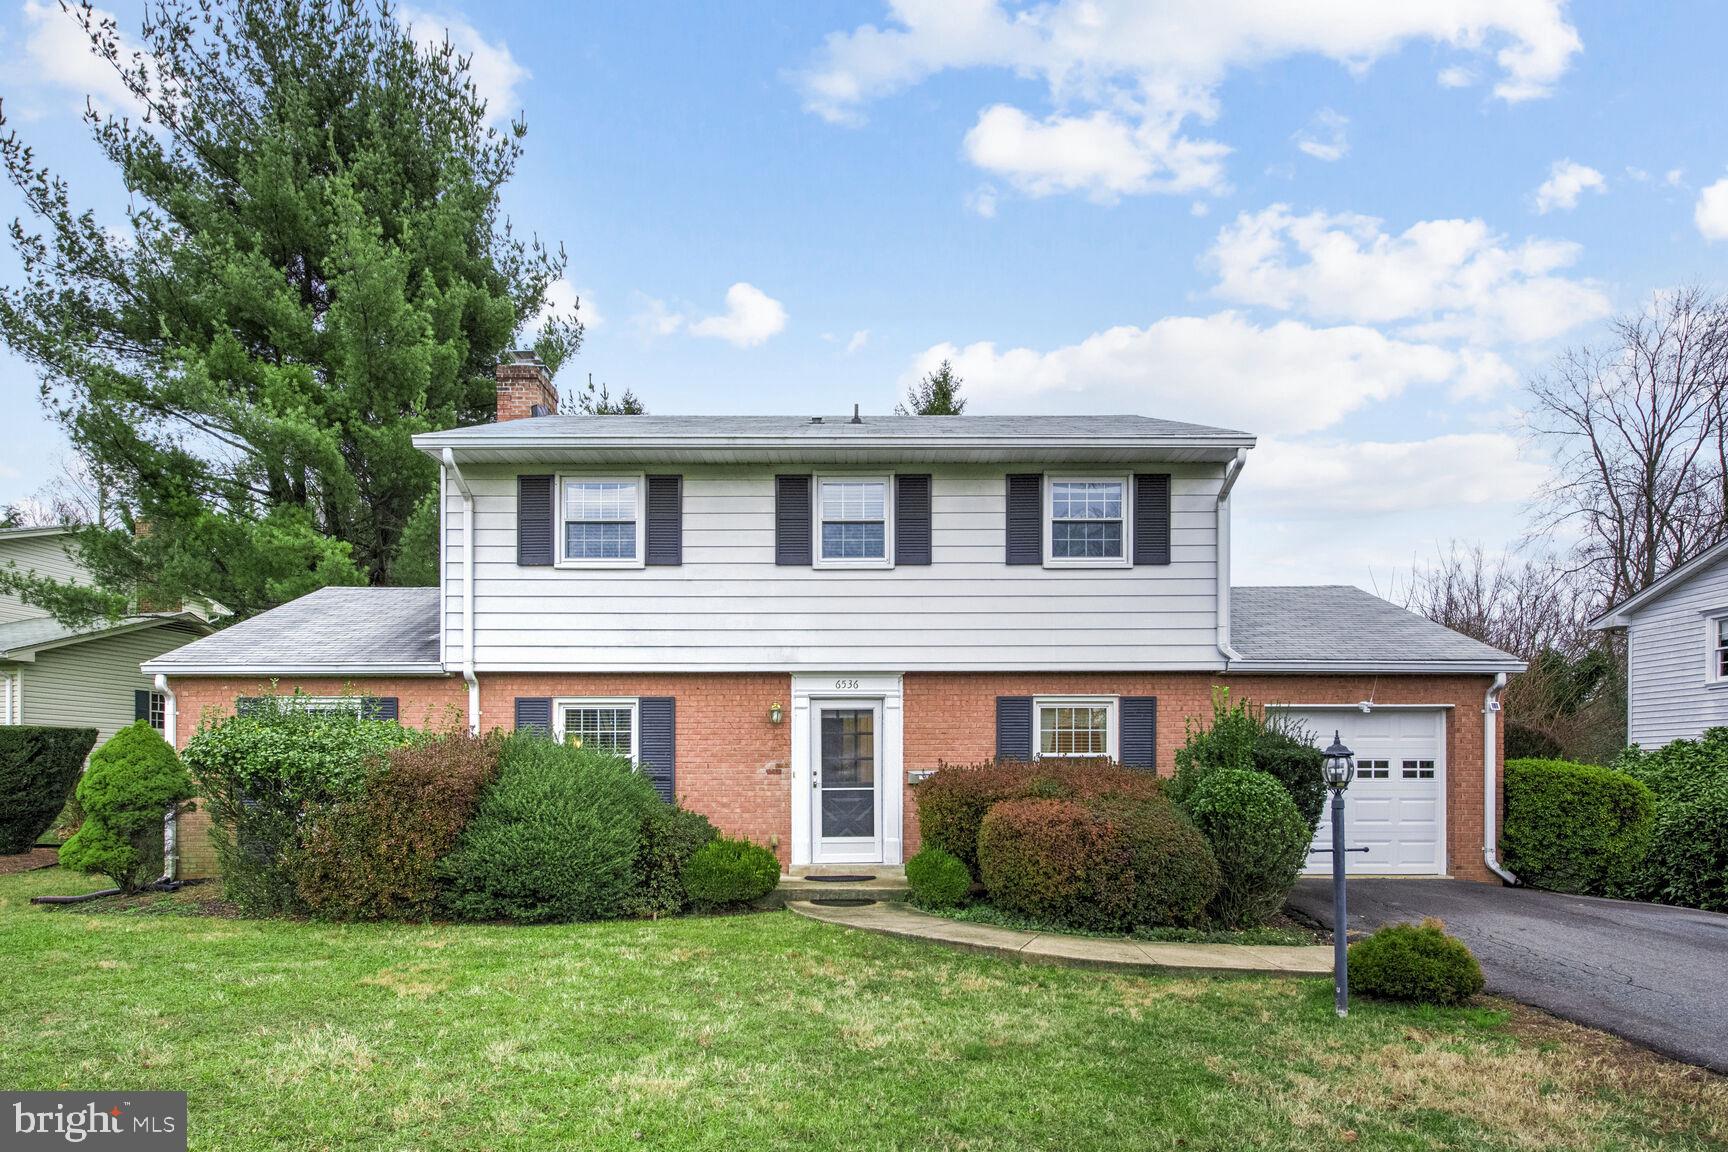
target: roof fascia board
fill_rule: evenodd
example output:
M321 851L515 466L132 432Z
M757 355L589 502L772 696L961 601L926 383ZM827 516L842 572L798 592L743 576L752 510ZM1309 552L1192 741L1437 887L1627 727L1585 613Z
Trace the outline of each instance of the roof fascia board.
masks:
M1471 661L1345 661L1259 660L1245 658L1230 661L1229 672L1254 672L1310 674L1491 674L1501 672L1524 672L1528 666L1526 662L1514 659Z
M201 618L188 614L184 616L161 616L132 621L106 628L79 632L35 643L26 644L0 652L0 659L31 662L37 653L171 624L191 624L205 626L207 635L212 630Z
M1604 612L1590 623L1589 629L1599 631L1625 626L1630 622L1626 617L1680 586L1728 553L1728 539L1724 539L1691 560L1674 569L1644 589Z
M319 677L361 676L441 677L451 674L439 663L352 664L304 665L172 663L159 660L143 662L141 669L146 675L163 674L169 676L228 676L252 678L294 676Z

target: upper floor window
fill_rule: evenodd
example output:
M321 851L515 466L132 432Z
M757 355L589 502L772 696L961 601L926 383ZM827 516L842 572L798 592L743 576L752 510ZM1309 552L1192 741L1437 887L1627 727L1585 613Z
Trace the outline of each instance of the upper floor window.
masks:
M824 478L819 481L816 501L819 532L818 567L888 567L891 562L889 551L891 506L888 495L889 483L886 478Z
M1047 562L1058 565L1085 566L1114 566L1127 564L1128 515L1127 482L1126 477L1104 478L1080 478L1054 477L1048 481L1047 502Z
M1710 619L1708 632L1709 654L1707 678L1712 681L1720 683L1728 683L1728 615Z
M637 566L642 563L641 502L643 486L639 477L621 478L565 477L562 484L562 562L587 566Z
M1034 711L1036 729L1034 745L1036 757L1115 757L1114 698L1090 699L1038 699Z

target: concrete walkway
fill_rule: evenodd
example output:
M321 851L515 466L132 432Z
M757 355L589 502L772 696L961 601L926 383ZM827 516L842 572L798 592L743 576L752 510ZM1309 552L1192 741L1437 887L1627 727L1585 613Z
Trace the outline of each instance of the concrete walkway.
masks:
M806 901L791 901L785 906L794 913L831 924L900 937L927 940L959 948L1021 957L1032 961L1075 966L1142 971L1244 973L1291 976L1330 975L1333 954L1328 946L1263 946L1142 942L1119 938L1098 938L1021 931L948 919L899 904L878 903L852 907L829 906Z

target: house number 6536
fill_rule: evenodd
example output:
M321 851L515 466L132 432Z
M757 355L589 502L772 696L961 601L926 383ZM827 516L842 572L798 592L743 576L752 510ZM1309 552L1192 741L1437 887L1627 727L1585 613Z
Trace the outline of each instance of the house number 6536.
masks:
M855 679L839 679L835 681L834 686L836 690L854 690L859 688L859 680Z

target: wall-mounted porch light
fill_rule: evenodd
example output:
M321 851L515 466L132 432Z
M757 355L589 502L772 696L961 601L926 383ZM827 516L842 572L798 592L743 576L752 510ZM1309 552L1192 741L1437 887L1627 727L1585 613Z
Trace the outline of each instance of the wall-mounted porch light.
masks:
M777 701L771 704L768 714L771 723L777 726L782 723L784 715L782 705Z

